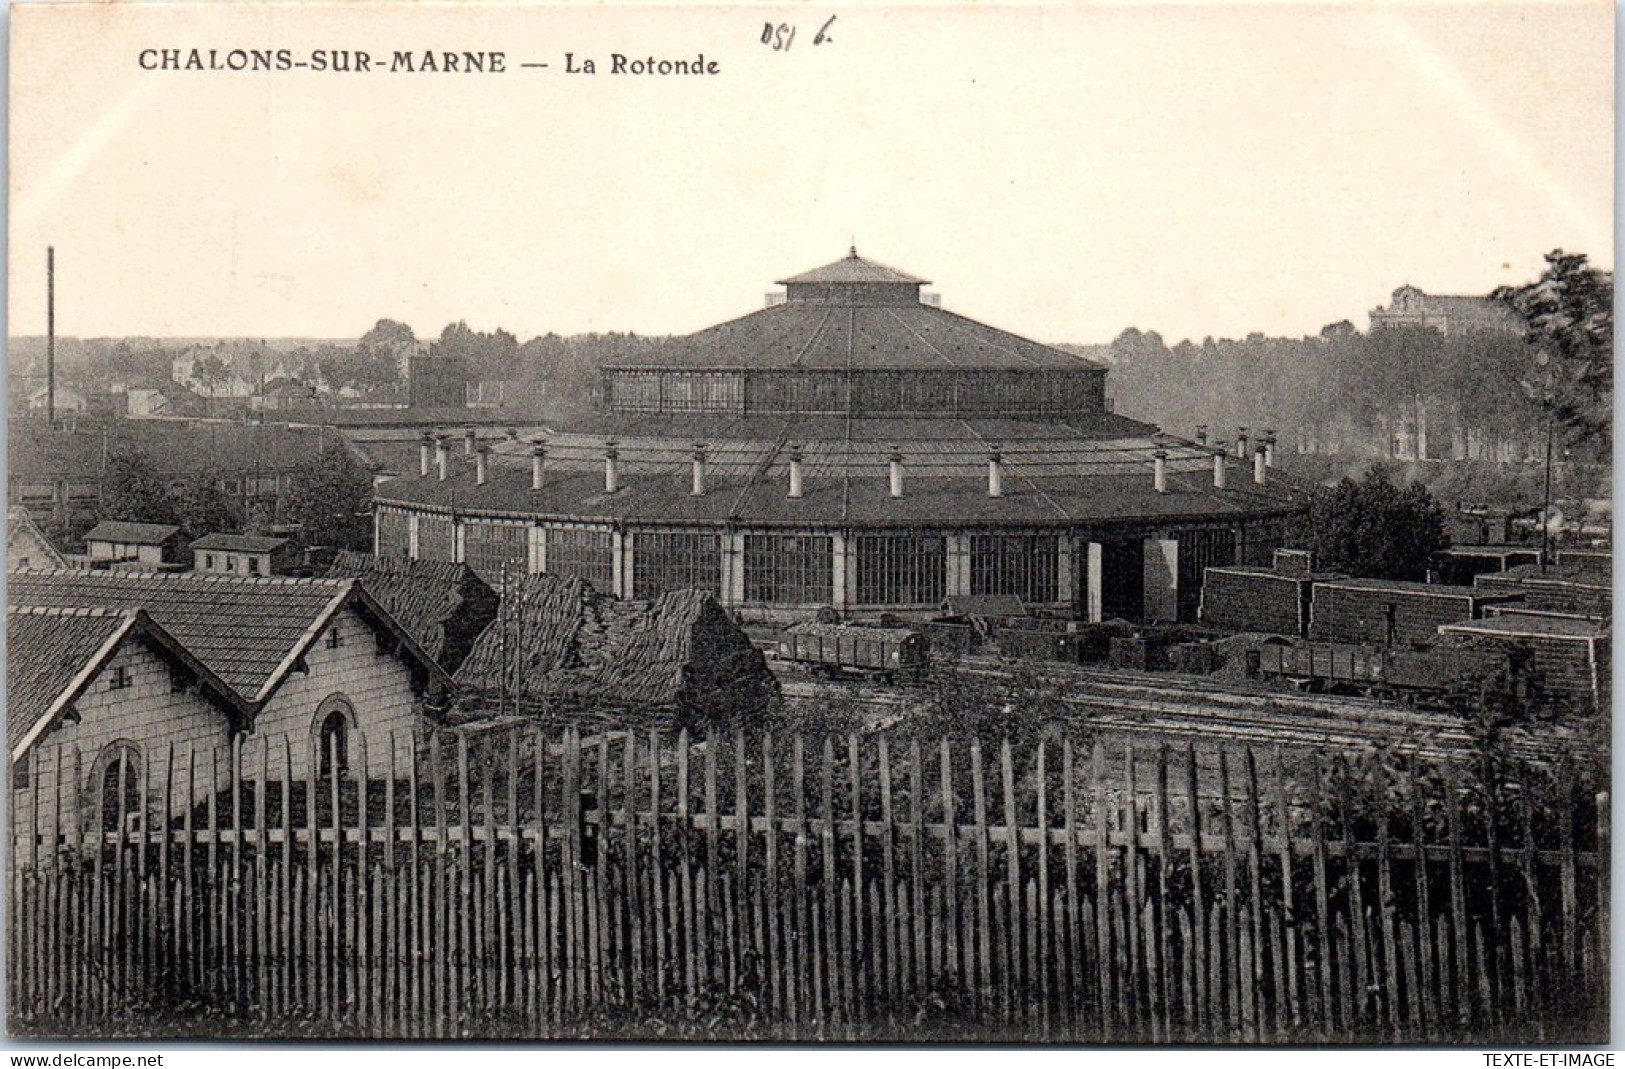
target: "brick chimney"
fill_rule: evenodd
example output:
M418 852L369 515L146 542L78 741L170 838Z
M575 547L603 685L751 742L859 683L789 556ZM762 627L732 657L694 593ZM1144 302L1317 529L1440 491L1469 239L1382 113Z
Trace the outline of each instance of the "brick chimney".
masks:
M604 455L605 463L604 475L605 479L605 494L612 494L618 491L618 461L619 455L616 440L607 441Z
M988 484L987 493L990 498L998 498L1003 496L1002 478L1003 474L1003 462L1001 450L998 446L993 446L988 459Z
M1157 493L1162 494L1167 492L1167 450L1159 449L1154 452L1154 488Z
M894 450L889 459L889 492L891 497L900 499L903 495L903 457L899 451Z
M488 477L488 467L489 447L482 443L477 448L475 454L475 483L479 486L485 485Z
M464 436L464 452L465 456L473 456L476 450L477 436L474 428L470 427L465 429Z
M1265 485L1267 481L1266 454L1266 446L1261 442L1255 448L1253 459L1253 481L1259 485Z
M419 463L421 477L427 477L431 471L432 457L434 445L434 436L428 431L424 431L420 437Z
M1214 453L1213 460L1213 484L1216 489L1225 490L1227 483L1227 453L1221 450Z
M1265 432L1264 442L1265 450L1265 462L1267 467L1274 467L1274 448L1277 442L1277 438L1274 429L1267 429Z
M436 438L436 458L438 479L442 481L447 480L449 473L450 445L447 438Z
M1247 458L1248 446L1249 441L1246 426L1238 427L1237 450L1237 456L1244 460Z
M538 491L544 488L544 472L546 452L545 441L537 440L533 445L531 456L532 460L531 471L531 490Z
M706 492L706 449L704 443L696 443L692 456L692 469L691 496L703 496Z
M1195 438L1199 444L1206 445L1208 441L1208 427L1205 425L1200 425L1196 427Z
M789 457L789 480L788 497L792 499L799 499L803 497L804 485L803 458L802 449L798 446L791 449Z

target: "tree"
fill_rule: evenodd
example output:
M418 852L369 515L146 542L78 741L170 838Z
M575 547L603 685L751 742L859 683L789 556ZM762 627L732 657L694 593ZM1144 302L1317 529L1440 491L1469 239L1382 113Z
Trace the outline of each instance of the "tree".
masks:
M1307 532L1309 547L1319 568L1348 572L1353 576L1423 581L1435 555L1450 545L1443 509L1422 484L1414 483L1402 488L1393 484L1382 469L1375 467L1360 482L1346 477L1333 487L1318 490L1310 506Z
M519 362L519 346L515 336L500 328L491 333L477 332L469 328L465 322L460 321L446 326L438 340L430 346L429 356L464 359L473 379L481 381L507 380L517 377Z
M370 551L372 542L372 478L350 451L341 444L327 442L321 451L292 472L287 510L288 518L301 525L303 541L307 544Z
M166 484L151 460L144 451L132 447L120 450L109 457L101 485L100 518L150 523L173 524L177 522L175 508Z
M206 468L195 473L172 493L172 505L176 519L186 539L190 541L209 533L237 531L241 525L241 519L235 504L222 488L223 474L218 469Z
M189 378L213 398L218 387L230 381L231 370L222 357L215 353L209 353L196 357Z
M1611 447L1612 422L1613 274L1590 266L1585 255L1566 253L1560 248L1546 255L1547 268L1538 280L1520 287L1501 287L1491 296L1516 311L1525 323L1524 338L1533 355L1534 366L1523 381L1525 391L1568 431L1573 443L1596 442L1606 451Z

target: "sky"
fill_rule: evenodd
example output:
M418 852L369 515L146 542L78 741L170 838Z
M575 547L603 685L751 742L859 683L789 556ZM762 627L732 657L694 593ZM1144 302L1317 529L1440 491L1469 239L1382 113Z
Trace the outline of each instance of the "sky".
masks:
M1545 251L1561 246L1613 267L1613 10L1610 3L1104 4L851 5L803 1L747 7L593 5L20 5L12 8L9 335L45 332L45 247L56 247L58 333L77 336L355 337L388 316L431 338L452 320L519 335L605 331L682 334L758 309L775 280L841 257L854 241L862 255L930 279L947 308L1045 342L1105 343L1128 325L1178 338L1309 333L1342 318L1358 324L1404 282L1435 292L1476 293L1537 277ZM395 51L503 51L504 73L142 70L143 49L282 49L308 63L317 49L365 50L385 64ZM715 61L718 74L668 77L607 73L613 55ZM797 27L788 51L761 43L768 17ZM596 75L565 73L565 53L596 63Z

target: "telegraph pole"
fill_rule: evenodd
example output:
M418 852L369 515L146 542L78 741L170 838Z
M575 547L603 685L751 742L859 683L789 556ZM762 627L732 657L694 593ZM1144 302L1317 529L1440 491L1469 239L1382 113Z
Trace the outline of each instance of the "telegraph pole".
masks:
M54 268L54 247L48 247L47 254L47 409L48 425L54 427L55 419L54 343L55 339Z

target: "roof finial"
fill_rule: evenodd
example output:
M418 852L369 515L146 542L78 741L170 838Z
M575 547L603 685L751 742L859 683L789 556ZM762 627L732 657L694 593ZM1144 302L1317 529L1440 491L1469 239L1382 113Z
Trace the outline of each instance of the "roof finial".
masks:
M852 236L849 248L849 253L848 258L853 259L859 259L855 243L855 236Z

